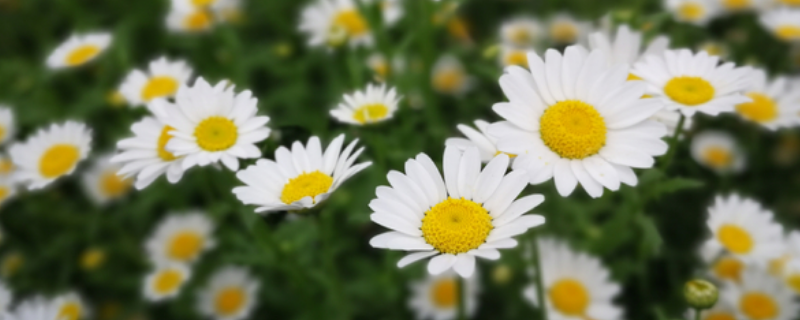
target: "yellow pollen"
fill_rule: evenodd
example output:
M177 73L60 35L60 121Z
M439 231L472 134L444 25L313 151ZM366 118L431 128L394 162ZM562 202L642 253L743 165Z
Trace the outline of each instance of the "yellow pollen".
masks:
M390 109L385 105L381 103L377 103L375 104L370 104L361 106L355 109L353 117L355 121L362 124L373 123L385 119Z
M158 139L158 144L157 149L158 155L162 160L167 161L173 161L178 158L175 156L165 148L167 144L172 137L169 132L175 129L170 126L165 125Z
M168 244L167 253L170 258L181 261L189 261L196 257L205 244L205 240L203 236L192 230L185 230L177 233L171 238Z
M714 87L707 81L699 77L682 76L671 79L664 87L664 91L667 96L673 100L684 105L691 106L699 105L707 102L713 99L715 92Z
M123 178L118 175L113 171L109 171L103 173L100 178L100 189L106 196L111 197L118 197L124 194L129 190L133 183L133 180L129 178Z
M102 249L96 248L92 248L85 251L82 255L80 261L81 268L85 270L91 270L95 269L102 264L105 260L105 253Z
M740 281L742 271L745 267L743 263L735 258L729 257L724 257L719 259L713 267L713 270L717 277L722 279L731 280L736 282Z
M14 168L14 164L11 160L7 158L2 158L4 159L0 159L0 175L6 175L12 172Z
M188 15L184 18L183 25L185 29L192 31L197 31L205 29L211 24L212 18L209 13L204 10L196 10L196 11Z
M441 92L452 93L458 91L463 85L465 81L465 76L462 71L456 68L449 68L447 69L439 70L434 74L433 81L433 86L436 90Z
M695 2L687 2L683 4L678 8L678 14L682 19L692 21L697 20L703 17L706 11L704 7L700 4Z
M724 7L730 10L738 10L747 8L750 6L751 2L750 0L723 0L722 2Z
M745 254L750 252L754 245L753 239L746 230L738 226L730 224L726 224L721 226L717 232L717 238L719 242L723 244L723 246L731 252L737 254Z
M74 302L68 302L63 304L60 309L57 318L61 320L77 320L81 318L82 312L80 305Z
M783 25L776 28L775 33L779 39L788 41L792 41L800 39L800 26L790 25Z
M741 311L750 319L755 320L762 320L773 319L779 315L779 307L772 297L766 294L759 292L748 292L742 296L739 302Z
M155 277L153 285L153 289L156 293L161 294L168 294L174 292L180 285L184 280L184 275L180 271L172 269L166 269L157 274Z
M778 110L777 103L772 99L770 97L760 93L750 93L746 94L752 99L752 102L745 103L737 105L736 108L737 112L746 119L757 122L762 123L768 122L774 120L778 115Z
M627 80L628 81L637 81L643 80L642 78L634 74L630 73L629 74Z
M245 304L247 298L243 289L239 287L229 287L220 291L216 296L215 303L216 310L219 315L228 316L236 314Z
M577 26L572 23L566 22L555 22L551 27L550 32L551 38L557 42L562 43L573 43L577 40L578 34L578 30Z
M736 319L732 314L723 312L713 312L708 314L702 319L705 320L736 320Z
M559 280L551 286L548 292L548 295L552 304L559 312L569 316L584 316L587 309L590 304L590 296L588 291L582 283L573 279L568 278Z
M306 197L311 197L312 199L321 194L328 192L333 182L333 178L332 177L317 170L310 173L303 173L292 179L285 185L281 194L281 201L286 204L290 204L300 200Z
M365 34L368 30L368 25L364 18L358 11L354 9L340 11L333 20L334 28L340 28L344 29L349 36L359 36Z
M236 143L238 136L238 129L232 121L224 117L218 116L213 116L203 120L196 128L194 134L197 140L197 144L204 150L212 152L226 150L231 147Z
M39 170L41 175L46 178L51 179L65 174L74 168L80 156L79 150L75 145L67 144L55 144L45 151L39 162Z
M168 76L158 76L150 79L143 89L142 92L142 99L147 102L155 98L162 97L166 97L174 95L178 88L179 84L177 80L172 77Z
M505 154L510 158L514 158L518 156L516 154L512 154L499 151L497 151L494 156L495 157L501 154Z
M800 294L800 273L795 273L786 277L786 284L793 290L797 293Z
M510 39L515 45L520 46L524 46L530 44L532 41L532 35L525 28L519 27L510 32Z
M563 158L574 159L582 159L594 155L605 145L607 129L604 120L600 114L593 106L579 100L566 100L557 103L546 109L540 120L540 131L541 137L546 146Z
M492 219L487 210L479 204L470 200L449 198L437 204L425 213L421 228L425 241L441 253L455 254L464 253L477 248L484 243L490 232L493 228Z
M733 161L733 156L731 152L726 148L721 147L717 146L709 146L702 152L702 156L707 165L717 169L724 169L730 167Z
M10 193L10 188L6 186L0 186L0 202L4 201L9 195Z
M525 51L514 51L506 55L505 60L505 65L509 66L511 65L515 65L527 68L528 64L527 55Z
M66 58L66 64L69 66L75 66L80 65L94 58L100 51L100 47L92 44L86 44L75 49L68 54Z
M430 288L430 295L433 305L442 309L446 309L455 308L458 303L458 283L455 279L447 278L436 281Z

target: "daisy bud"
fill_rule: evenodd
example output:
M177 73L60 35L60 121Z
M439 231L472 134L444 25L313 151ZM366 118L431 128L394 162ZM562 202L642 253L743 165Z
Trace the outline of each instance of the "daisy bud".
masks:
M707 281L699 279L695 279L687 282L684 287L684 296L688 304L695 309L707 309L713 307L716 302L717 302L719 293L717 287L713 284Z

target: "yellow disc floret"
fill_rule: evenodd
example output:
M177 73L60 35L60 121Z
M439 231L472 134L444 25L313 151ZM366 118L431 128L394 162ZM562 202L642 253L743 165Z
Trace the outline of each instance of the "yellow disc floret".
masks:
M751 5L751 0L723 0L722 3L724 7L730 10L739 10L747 8Z
M682 76L673 78L665 85L664 90L665 94L674 101L689 106L696 106L707 102L713 99L715 94L715 88L706 80L699 77Z
M452 278L446 278L437 281L431 285L430 292L430 297L432 304L439 308L445 309L450 308L454 308L458 302L458 282Z
M776 36L781 39L787 41L792 41L800 39L800 26L792 25L784 25L776 28L775 31Z
M77 320L81 318L82 314L81 306L77 303L73 301L69 302L65 302L60 308L57 318L61 320Z
M100 51L100 47L91 44L87 44L79 47L71 51L67 56L65 61L68 66L75 66L80 65L90 60L96 56Z
M121 177L114 171L105 172L101 175L99 183L101 192L105 195L109 197L118 197L124 194L129 190L133 183L132 179Z
M360 13L354 9L346 10L339 12L333 20L333 28L341 28L345 30L348 36L352 37L362 35L368 31L368 24Z
M561 43L572 43L577 40L579 31L576 25L572 23L568 22L557 22L551 26L550 33L551 38L556 42Z
M563 158L574 159L582 159L595 154L605 145L607 128L603 118L593 106L578 100L566 100L555 104L546 109L540 120L540 131L541 137L546 146Z
M698 3L694 2L686 2L680 6L677 11L679 17L685 20L692 21L697 20L701 18L705 15L706 10L704 6Z
M711 312L704 317L703 320L736 320L736 317L730 313L722 312Z
M440 252L452 254L464 253L477 248L484 243L493 227L488 211L479 204L469 200L448 198L433 207L425 213L421 228L425 241Z
M70 144L55 144L44 152L39 162L39 170L41 175L46 178L55 178L67 173L75 167L80 156L79 150L77 146Z
M731 151L727 148L722 147L718 146L709 146L704 149L702 153L702 157L706 164L714 168L719 169L723 169L727 168L731 166L733 162L733 155Z
M169 257L176 260L185 261L192 260L198 254L205 244L205 238L200 234L191 230L185 230L176 233L171 239L168 244L167 253Z
M580 282L573 279L567 278L559 280L552 285L548 292L548 296L554 308L558 310L559 312L569 316L584 316L587 309L591 301L589 293L585 286Z
M195 129L194 135L197 140L197 144L204 150L213 152L226 150L231 147L236 143L238 136L238 130L234 122L227 118L219 116L212 116L200 122Z
M732 257L723 257L716 262L713 267L714 274L721 279L730 280L737 282L740 280L742 271L746 266L740 261Z
M180 285L185 279L184 274L178 270L172 269L166 269L157 274L155 277L153 285L153 289L156 293L161 294L168 294L174 292Z
M308 196L313 199L318 195L328 192L333 183L333 178L330 176L319 171L313 171L315 172L301 174L294 178L290 179L288 183L285 185L281 194L281 201L286 204L290 204L300 200Z
M745 103L737 105L736 109L739 114L745 118L756 122L763 123L774 120L778 115L778 107L776 102L768 96L760 93L750 93L746 94L752 99L752 102Z
M167 161L172 161L178 158L171 153L172 152L167 151L165 147L172 137L169 132L175 129L170 126L165 125L160 134L157 144L157 149L158 155L162 160Z
M179 84L177 80L172 77L168 76L158 76L150 79L142 90L142 99L146 102L151 100L155 98L162 97L171 96L177 91Z
M390 109L385 105L381 103L377 103L375 104L370 104L361 106L355 109L353 116L354 120L362 124L369 123L373 123L385 119Z
M779 314L779 306L773 298L765 293L757 292L748 292L742 296L739 302L741 310L748 319L757 320L775 319Z
M504 64L508 66L513 65L524 67L528 68L528 63L526 51L515 51L508 53L505 57Z
M739 226L730 224L722 225L717 232L717 239L728 250L736 254L745 254L750 252L754 246L754 242L748 231Z
M188 15L184 18L183 23L184 28L190 31L197 31L205 29L211 24L212 18L210 14L204 10L196 10L196 11Z
M229 287L219 291L214 302L217 313L222 316L230 316L236 314L245 304L247 297L245 291L240 287Z

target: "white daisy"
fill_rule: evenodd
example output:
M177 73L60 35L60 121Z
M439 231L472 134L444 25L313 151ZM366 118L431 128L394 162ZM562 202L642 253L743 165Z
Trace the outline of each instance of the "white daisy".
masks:
M233 86L227 81L222 81L213 87L202 78L197 78L193 87L181 86L177 93L174 104L162 99L154 100L150 108L156 115L163 114L162 122L175 129L168 133L174 137L167 142L166 150L181 158L183 170L185 170L197 165L206 166L220 161L231 170L236 171L239 167L238 158L249 159L261 157L261 152L255 144L269 137L270 129L266 127L269 117L263 116L256 116L258 100L252 96L252 92L248 90L235 94Z
M156 262L156 266L146 277L144 281L144 296L147 300L155 302L170 299L176 297L185 283L191 278L191 273L186 264L174 262Z
M7 106L0 104L0 145L6 144L9 140L13 138L16 133L16 130L14 120L14 114L11 108Z
M135 187L140 190L148 186L160 176L166 173L167 178L170 183L176 183L182 178L184 171L181 165L181 158L166 150L166 145L172 138L171 133L173 128L165 124L161 119L166 119L167 115L160 109L151 109L157 117L146 117L132 125L132 131L136 136L118 141L117 147L121 152L111 159L111 163L119 163L123 166L118 170L118 174L128 178L136 177Z
M761 69L755 69L750 76L752 82L744 92L753 100L751 102L743 103L736 106L736 112L743 118L757 123L773 131L783 127L791 127L800 124L800 91L792 90L789 86L790 80L784 77L779 77L768 81L766 72Z
M375 73L375 76L378 81L383 81L387 79L392 71L392 67L386 57L379 53L374 53L368 57L367 64L370 69Z
M500 29L500 37L503 44L519 48L531 48L539 43L543 33L541 22L535 18L531 17L516 17L503 22Z
M483 120L476 120L474 123L478 130L476 130L469 126L460 124L456 128L467 138L449 138L445 141L445 145L456 147L462 152L473 146L478 148L482 164L483 163L487 163L496 156L502 153L496 148L496 139L487 133L490 123ZM517 155L507 155L513 160Z
M74 34L67 40L56 48L47 59L47 65L52 69L59 69L79 66L91 61L105 51L110 44L112 40L111 34L104 32L94 32L96 33Z
M618 190L621 183L636 185L637 177L631 168L648 168L654 165L654 157L665 153L668 145L660 139L667 133L664 125L649 119L664 107L657 99L640 99L645 91L645 84L639 81L628 81L628 65L608 66L606 52L594 49L590 54L581 46L569 46L563 55L552 48L545 53L546 62L535 53L529 53L530 71L517 67L508 67L499 82L509 101L494 104L493 110L507 121L491 124L488 134L496 136L498 149L503 152L518 155L514 162L514 168L524 169L530 174L529 181L535 185L553 178L561 196L568 196L579 183L593 197L601 196L604 188Z
M697 111L714 116L722 112L731 112L737 104L748 102L751 100L740 92L750 84L750 76L752 71L750 67L737 67L732 63L725 63L719 66L719 57L709 55L704 51L694 54L689 49L667 50L663 55L651 55L644 57L643 61L636 63L632 72L649 84L648 93L665 104L668 110L678 110L686 116L691 118Z
M381 10L384 23L388 26L391 26L395 24L403 17L404 13L403 5L403 1L399 0L376 0Z
M434 89L439 93L459 96L464 94L472 88L475 80L468 74L463 65L456 57L449 55L445 55L438 59L432 68L431 83Z
M665 3L665 8L673 14L675 20L698 25L705 25L709 21L718 15L720 8L714 1L717 0L663 0Z
M166 18L166 25L169 30L175 32L187 32L192 33L206 31L210 29L215 24L215 19L211 11L204 8L199 8L195 6L173 5Z
M795 258L787 263L780 277L790 289L792 289L796 295L800 295L800 258Z
M59 311L58 307L53 302L43 298L44 297L34 297L23 301L18 305L10 313L5 315L4 320L45 320L58 319Z
M10 176L0 175L0 207L15 196L17 191L16 192L17 185L16 181Z
M699 319L702 320L736 320L737 316L735 308L725 300L720 299L711 309L702 310ZM695 312L694 308L687 311L687 319L695 319Z
M238 199L244 203L257 205L256 213L266 212L307 209L315 206L329 197L341 184L354 175L372 164L370 161L353 165L357 158L363 151L363 147L353 152L358 140L354 140L342 151L345 135L341 135L334 139L323 153L320 139L315 136L310 138L305 147L300 141L294 142L290 150L282 146L275 151L276 160L260 159L256 164L238 172L236 176L247 185L232 189Z
M396 90L385 85L377 85L369 84L364 91L357 91L351 94L345 94L341 103L334 109L330 111L331 116L341 122L356 125L361 125L372 124L385 121L392 118L397 108L401 97L397 94Z
M75 292L71 292L56 297L53 301L58 311L57 317L51 319L66 320L71 320L88 319L88 309L80 297Z
M800 7L794 8L782 8L762 13L760 19L761 24L769 31L773 33L780 40L788 42L800 42Z
M248 317L252 310L255 306L257 297L256 295L260 285L259 281L251 276L244 268L230 266L218 271L213 275L208 284L200 293L198 297L198 309L205 315L217 320L236 320Z
M497 249L515 247L517 242L513 237L544 223L545 219L539 215L523 215L544 201L544 196L536 194L516 199L527 184L527 174L523 171L513 171L506 175L509 159L505 154L493 158L481 171L481 161L478 149L473 146L462 153L455 147L446 147L443 162L444 179L430 158L423 153L407 161L405 166L406 174L395 171L389 172L388 177L391 187L381 186L376 189L377 198L370 202L370 208L375 212L370 217L373 222L393 230L373 237L369 243L374 247L394 250L415 251L398 261L398 268L425 258L433 257L428 264L428 271L435 275L453 268L461 277L468 278L474 273L476 256L496 261L501 255Z
M622 318L622 309L613 304L612 300L621 292L619 285L611 281L609 270L603 266L599 259L584 253L576 252L564 243L550 239L539 239L538 244L540 255L543 288L548 319L555 320L583 320L587 319L602 320L613 320ZM533 304L540 305L535 286L531 285L525 289L524 296Z
M558 44L572 44L582 42L592 28L590 22L581 21L576 19L571 15L561 13L551 18L548 23L548 33L551 41Z
M695 161L719 173L738 172L742 171L745 167L746 160L744 152L738 145L734 137L725 132L707 130L694 135L690 148L691 154Z
M150 238L146 243L146 247L154 261L171 261L181 263L190 263L196 261L203 252L209 250L214 247L213 231L214 227L213 223L207 216L200 212L191 212L183 214L171 214L161 221Z
M791 290L778 280L762 270L754 269L743 272L741 285L727 285L720 291L720 299L724 299L729 304L733 306L737 315L736 319L751 320L790 320L796 317L800 309Z
M317 0L312 4L308 5L303 11L299 28L302 32L307 33L309 38L308 42L309 46L319 46L338 47L348 42L350 46L367 45L372 45L373 39L369 24L358 8L353 0Z
M702 43L697 47L697 51L704 51L710 56L716 56L723 60L727 59L729 55L729 50L728 46L724 42L712 41L707 41Z
M464 280L464 289L459 288L458 276L454 272L450 271L437 275L427 275L426 279L412 283L411 286L411 297L409 301L409 306L416 315L416 319L451 320L456 318L458 310L459 298L459 294L464 294L465 310L467 317L471 317L475 312L477 308L479 289L477 275Z
M61 124L51 124L47 129L40 129L31 137L24 142L16 143L10 147L9 152L17 170L15 174L15 178L28 186L30 190L43 188L58 178L72 173L80 161L86 158L90 151L90 145L92 140L91 131L83 123L68 121Z
M500 49L500 53L498 56L500 65L504 67L514 65L522 67L527 68L528 64L527 57L527 53L534 50L531 48L521 48L504 45Z
M753 10L762 9L770 0L715 0L715 6L727 12L737 12Z
M608 61L611 65L626 64L632 65L639 61L644 57L651 55L661 55L669 48L669 39L664 36L659 36L650 41L647 46L643 46L643 37L641 32L631 30L629 26L625 25L620 25L617 29L615 36L612 38L610 34L599 31L589 35L589 44L591 49L601 49L608 53L607 55ZM640 80L635 75L631 74L628 80Z
M708 240L705 245L717 258L714 259L709 266L709 275L714 279L721 283L728 282L739 283L743 272L748 269L747 263L735 255L725 252L720 252L716 244L714 244L714 240Z
M163 57L158 59L150 62L147 72L137 69L130 72L121 85L119 90L128 102L130 104L137 106L148 102L156 98L162 98L173 97L182 83L187 85L192 73L192 69L182 60L170 61Z
M742 198L737 195L732 195L726 198L720 196L716 197L714 205L709 208L709 216L706 223L712 234L708 246L717 252L726 252L746 263L750 263L765 266L768 261L781 255L783 248L782 229L781 225L775 222L771 212L764 209L756 202L750 199Z
M122 165L111 163L111 155L101 155L95 159L92 165L87 171L83 173L83 185L91 199L98 205L102 205L126 195L130 190L134 180L117 174Z

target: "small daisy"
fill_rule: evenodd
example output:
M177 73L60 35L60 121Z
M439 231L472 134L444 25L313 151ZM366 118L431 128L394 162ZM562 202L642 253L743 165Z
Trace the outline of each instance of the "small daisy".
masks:
M695 135L692 139L691 149L691 154L695 161L702 165L710 168L718 173L739 172L745 168L745 155L742 149L738 145L734 137L727 133L719 131L704 131Z
M172 152L166 150L166 145L172 138L171 133L174 129L161 120L168 117L164 110L157 108L149 108L157 117L146 117L132 125L133 137L121 140L117 144L120 153L112 158L110 162L123 164L117 173L127 178L136 177L135 187L140 190L148 186L160 176L165 174L170 183L176 183L182 178L184 171L181 165L182 157L175 156Z
M518 17L503 22L500 31L500 37L503 44L514 47L521 48L529 48L538 44L543 32L541 24L537 19L530 17Z
M550 239L539 239L538 244L540 255L543 288L548 319L555 320L580 320L584 319L605 320L613 320L622 318L622 309L613 304L612 300L620 293L620 286L610 280L610 271L602 265L599 259L584 253L576 252L564 243ZM536 305L540 304L535 287L532 285L526 288L524 295L529 301Z
M785 267L782 274L780 275L783 280L788 287L793 290L795 294L800 294L800 258L796 258L788 262Z
M266 212L307 209L315 206L329 197L341 184L354 175L372 164L370 161L353 165L357 158L363 151L363 147L353 152L358 140L353 141L342 151L345 135L340 135L332 141L323 153L319 137L311 137L305 146L299 141L294 142L291 149L281 146L275 152L276 160L260 159L256 164L238 172L236 176L247 185L232 189L238 199L244 203L257 205L256 213Z
M460 124L456 128L467 138L448 138L445 142L445 146L452 146L457 148L462 152L471 147L477 147L479 151L481 162L485 164L501 153L496 146L496 139L488 134L489 123L483 120L476 120L474 123L478 130L476 130L469 126ZM508 155L512 159L516 157L515 155Z
M584 21L580 21L567 14L558 14L549 20L548 27L548 33L551 41L558 44L572 44L580 42L587 36L588 32L592 29L590 23Z
M309 5L303 10L299 30L309 35L308 45L316 47L320 46L337 47L347 43L351 46L367 45L371 46L373 39L369 24L353 0L316 0L313 4Z
M527 68L528 64L527 57L527 53L534 50L532 48L522 49L516 47L508 46L502 46L500 50L500 55L498 56L500 65L504 67L514 65L522 67Z
M443 162L444 179L430 158L423 153L407 161L405 166L406 174L395 171L389 172L388 177L391 187L381 186L376 189L377 198L372 200L369 206L375 212L370 216L372 221L393 230L373 237L370 241L371 247L414 252L398 261L398 268L419 260L432 257L427 267L430 274L437 275L452 268L461 276L468 279L473 274L477 257L493 260L500 258L498 249L511 248L517 246L517 241L511 238L544 223L544 217L532 214L524 215L544 201L544 196L536 194L516 199L527 184L527 174L523 171L513 171L506 175L510 158L504 154L493 158L481 171L481 161L478 148L469 148L463 153L455 147L446 147Z
M144 295L147 300L154 302L170 299L176 297L185 283L190 279L191 273L186 264L173 262L157 262L155 268L151 273L147 275L144 281Z
M594 50L590 53L581 46L569 46L563 55L554 49L547 50L544 60L535 53L529 53L530 71L517 67L508 67L499 82L502 89L510 101L495 104L492 109L506 120L492 124L489 128L489 134L497 138L498 149L503 152L518 155L514 162L514 168L524 169L530 174L529 180L533 185L553 179L560 195L568 196L579 183L592 197L602 196L604 187L615 192L621 184L636 185L638 179L631 168L651 168L655 162L653 157L666 153L667 145L661 138L667 133L664 125L649 119L663 108L663 104L657 99L640 99L644 94L646 85L640 81L628 81L628 65L608 66L605 50Z
M589 35L589 40L590 48L604 50L607 54L608 62L612 65L625 64L632 65L639 61L644 57L652 55L661 55L669 48L669 39L664 36L659 36L655 38L646 46L643 45L643 37L641 32L631 30L630 26L624 25L620 25L617 29L615 36L612 39L611 35L603 32L595 32ZM629 74L629 80L640 80L635 74Z
M724 11L729 12L738 12L759 9L763 8L763 7L768 0L714 0L716 1L715 5L720 8Z
M57 47L47 59L47 65L52 69L59 69L79 66L89 62L94 59L107 49L111 42L112 38L109 33L101 32L77 34L72 35L69 39Z
M34 297L23 301L18 305L8 314L5 315L4 320L42 320L59 319L59 309L53 302L43 298L44 297Z
M443 94L447 94L459 96L464 94L473 87L474 79L468 75L462 63L453 56L447 55L438 59L432 68L431 84L436 91Z
M111 155L101 155L95 159L92 165L83 175L83 183L88 194L95 203L99 205L103 205L113 200L118 199L124 196L130 191L134 180L117 174L122 165L111 163Z
M80 266L83 270L87 271L91 271L101 267L106 260L106 251L99 247L90 247L85 250L82 254L80 260Z
M711 41L707 41L702 43L697 47L699 51L704 51L710 56L716 56L722 59L726 59L729 54L729 49L727 45L723 42Z
M757 123L773 131L783 127L790 127L800 124L800 91L792 90L789 86L790 80L784 77L779 77L768 81L766 72L761 69L755 69L750 76L752 80L751 84L745 91L746 95L753 100L751 102L743 103L736 106L736 112L743 118Z
M712 237L708 246L718 252L726 252L746 263L751 263L765 266L768 261L781 255L783 248L782 227L773 220L773 214L762 208L760 204L752 200L739 197L738 195L732 195L726 198L718 196L713 206L709 208L709 216L706 224L711 231Z
M718 5L713 2L717 0L664 0L666 9L671 12L676 20L697 25L704 25L713 18L717 16L719 9Z
M202 213L198 212L192 212L184 214L175 214L168 216L160 222L155 231L146 244L146 247L154 261L171 261L181 263L190 263L196 261L203 252L209 250L214 247L213 230L214 226L212 221Z
M206 31L210 29L215 24L215 19L211 11L193 6L173 5L172 8L166 18L166 23L168 30L176 32L187 32L192 33Z
M221 81L213 87L202 78L197 78L193 87L181 86L177 93L174 104L162 99L155 100L149 107L155 115L165 115L161 120L174 130L169 131L173 138L167 142L165 149L177 157L182 157L182 168L186 170L194 166L205 166L219 162L235 172L239 167L239 158L250 159L261 157L261 152L255 144L269 137L270 129L266 127L269 117L263 116L256 116L258 100L253 96L251 91L246 90L236 94L232 85L227 81Z
M198 307L201 313L217 320L236 320L248 317L252 310L255 306L257 297L256 295L260 285L258 280L254 278L243 268L230 266L218 271L213 275L205 289L202 290L198 298Z
M735 307L723 300L719 300L712 308L701 311L700 317L696 319L705 320L737 320ZM695 309L690 309L687 313L687 319L695 319Z
M27 185L30 190L43 188L58 178L72 173L79 162L88 156L92 139L90 130L83 123L68 121L61 124L51 124L47 129L39 129L34 135L24 142L11 145L9 152L17 170L15 174L17 180Z
M388 78L392 70L391 64L389 62L386 57L378 53L370 55L367 61L368 67L374 72L376 77L379 81L383 81Z
M741 276L744 271L748 269L746 263L734 255L725 252L710 265L710 275L715 279L721 282L730 282L739 283L741 280ZM714 244L709 245L713 248ZM708 242L713 243L713 240Z
M788 42L800 42L800 7L795 8L783 8L765 12L761 15L760 20L761 24L779 39Z
M331 116L341 122L356 125L361 125L372 124L385 121L392 118L397 108L401 98L394 88L390 88L385 85L377 85L369 84L364 91L357 91L351 94L345 94L341 103L334 109L330 111Z
M388 26L391 26L397 23L404 15L403 4L402 0L376 0L381 10L384 23Z
M53 301L58 311L58 317L52 319L65 320L76 320L88 318L88 314L87 309L81 298L76 293L72 292L56 297Z
M16 130L14 122L14 114L11 108L7 106L0 104L0 145L4 144L14 137Z
M156 98L162 98L173 97L182 83L187 85L192 73L192 69L183 61L169 61L164 56L158 59L150 62L147 72L137 69L130 72L123 82L119 90L130 104L138 106L144 104Z
M6 176L0 175L0 207L9 200L13 198L16 194L17 183L13 179L11 176Z
M464 289L459 288L458 275L451 271L436 275L428 275L426 279L411 284L411 297L409 301L409 306L416 315L416 319L448 320L455 319L458 311L459 294L464 294L465 308L466 314L468 318L475 314L477 307L479 288L478 289L477 275L464 280Z
M636 63L632 72L649 84L648 94L666 104L668 110L678 110L687 117L693 116L696 112L700 112L715 116L722 112L732 112L737 104L748 102L752 100L740 93L750 84L752 68L748 67L737 67L732 63L726 63L719 65L719 57L709 55L704 51L694 54L689 49L667 50L663 55L651 55L644 57L643 61Z
M794 295L791 290L778 280L762 270L754 269L743 272L741 284L725 286L720 293L720 299L733 306L737 315L736 319L753 320L787 320L794 319L800 311L800 307L794 299Z

